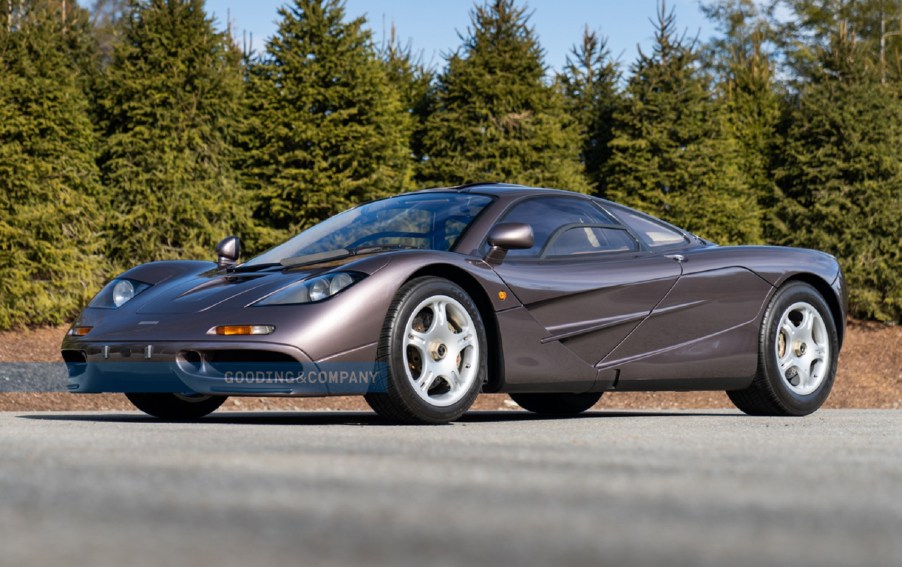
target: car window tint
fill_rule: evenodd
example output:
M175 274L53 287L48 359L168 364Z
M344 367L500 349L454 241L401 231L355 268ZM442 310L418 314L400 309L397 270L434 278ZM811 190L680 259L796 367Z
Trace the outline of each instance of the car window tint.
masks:
M279 262L283 259L344 249L352 250L368 247L393 246L450 251L473 221L493 199L489 196L469 193L424 192L398 196L368 203L332 217L308 229L291 239L265 252L245 264L250 265Z
M548 246L542 255L546 257L564 256L605 252L618 252L636 250L638 247L636 242L625 230L613 228L592 226L577 226L564 229L550 239Z
M582 199L563 197L547 197L530 199L518 204L505 215L502 222L519 223L525 223L532 226L534 235L534 245L531 249L515 250L509 250L507 258L526 257L538 257L547 244L551 236L559 229L567 225L581 225L618 224L616 220L590 202Z
M624 224L628 225L645 244L651 248L657 248L677 245L686 243L687 240L683 234L673 228L654 220L649 217L628 211L622 210L615 210L615 214L622 220Z

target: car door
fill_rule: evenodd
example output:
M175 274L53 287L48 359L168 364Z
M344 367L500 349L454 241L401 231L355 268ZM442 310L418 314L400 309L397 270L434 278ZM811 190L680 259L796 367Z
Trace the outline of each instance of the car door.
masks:
M628 209L610 208L610 212L619 217L646 246L657 254L679 260L683 270L679 280L642 323L602 361L599 367L618 371L620 389L643 389L657 382L657 387L677 388L690 387L686 381L691 379L693 388L706 388L707 382L720 384L722 379L743 378L753 374L757 363L757 319L771 288L769 283L735 261L733 249L711 245L696 239L685 241L686 234L666 224Z
M681 276L680 264L667 256L651 252L633 237L619 221L596 205L591 199L561 196L530 197L513 205L499 222L526 223L533 227L534 245L531 249L509 251L505 259L495 270L521 302L529 315L543 330L540 345L559 343L593 368L639 324L665 296ZM539 344L526 347L541 348Z

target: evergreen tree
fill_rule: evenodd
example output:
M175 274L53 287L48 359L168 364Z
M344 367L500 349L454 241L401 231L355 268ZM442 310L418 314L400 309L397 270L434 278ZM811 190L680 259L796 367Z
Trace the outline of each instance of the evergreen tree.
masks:
M94 158L96 144L88 113L88 104L71 46L79 40L67 36L81 31L67 24L58 2L18 1L13 12L5 12L0 33L0 202L0 318L0 328L64 322L99 289L105 266L98 249L101 190Z
M402 44L396 36L396 30L393 23L389 40L381 47L379 55L385 64L390 82L399 93L402 105L410 116L410 152L416 162L423 161L423 141L426 131L426 121L433 108L433 92L432 83L435 73L422 63L420 56L414 53L410 44Z
M431 183L450 184L477 181L501 181L550 186L586 192L590 189L579 161L580 142L578 125L567 116L562 95L543 81L545 73L542 51L525 9L515 6L514 0L494 0L488 4L477 6L471 13L471 26L460 51L452 55L438 81L434 111L427 121L427 131L424 141L425 157L420 168L420 178Z
M116 46L121 39L123 29L122 22L128 16L130 9L130 0L94 0L91 6L91 22L93 30L93 35L100 65L105 66L111 62Z
M763 52L761 37L756 35L750 39L751 45L748 51L737 47L730 56L727 81L723 84L730 134L739 146L738 165L745 181L749 186L757 201L762 235L766 241L772 241L776 236L774 228L774 207L779 194L773 179L773 166L779 146L779 126L782 108L782 100L775 87L774 78L774 66L767 54Z
M559 74L558 79L565 96L570 114L579 123L582 140L581 158L587 175L597 194L603 195L605 191L605 180L604 169L610 156L610 144L612 137L613 116L619 102L618 83L620 79L620 71L618 65L611 57L606 38L600 37L586 26L580 45L574 46L567 58L563 73Z
M410 121L397 91L389 81L384 63L379 60L363 18L346 21L343 3L337 0L297 0L279 10L281 21L274 37L268 42L264 56L252 66L249 74L251 119L245 139L248 145L245 166L245 182L257 198L256 213L261 222L279 231L295 232L356 204L397 192L409 182L411 160L409 146Z
M104 85L102 103L106 144L101 163L105 183L112 192L109 253L122 266L153 260L188 257L209 259L216 241L229 233L244 235L250 230L246 204L232 165L234 131L241 118L240 98L242 86L240 55L227 35L214 30L213 23L204 13L203 0L141 0L132 4L124 25L122 41L117 45Z
M773 177L773 166L779 147L779 128L784 99L777 89L773 51L773 29L754 0L721 0L703 7L708 17L717 23L722 35L709 44L709 65L717 70L720 94L725 102L729 135L736 141L739 150L738 165L745 181L755 194L761 215L760 221L764 241L773 241L777 236L774 229L774 209L778 193Z
M902 0L772 0L770 13L779 12L782 16L775 19L775 24L779 29L777 36L784 52L789 69L797 80L804 82L819 74L821 67L820 54L832 44L837 29L842 25L857 38L861 58L869 60L875 67L882 82L897 82L902 80Z
M879 67L842 24L831 45L818 54L820 69L799 96L798 103L791 113L778 181L786 197L778 204L784 243L821 249L836 255L843 266L850 293L851 310L855 315L890 321L902 321L902 164L897 154L902 141L902 103L895 88L881 83Z
M640 51L626 90L624 103L615 114L607 194L611 198L663 218L722 244L751 243L761 239L759 214L754 194L744 181L738 165L738 151L735 141L727 136L723 110L708 92L708 81L695 66L698 56L693 43L676 34L673 12L667 12L663 4L659 11L654 47L649 56Z

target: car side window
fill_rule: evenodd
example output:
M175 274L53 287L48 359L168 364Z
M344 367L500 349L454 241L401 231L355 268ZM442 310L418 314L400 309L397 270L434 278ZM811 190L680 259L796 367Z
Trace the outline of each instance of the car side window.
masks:
M606 226L565 226L560 229L550 238L546 247L541 254L542 257L553 257L606 252L617 252L634 251L638 250L638 244L625 229Z
M533 228L534 244L532 248L520 250L509 250L507 258L537 258L542 256L552 237L565 227L576 228L583 226L595 227L606 225L610 226L619 224L615 219L588 201L576 198L560 197L545 197L526 200L514 206L503 218L501 222L529 224ZM556 239L566 238L575 242L580 238L585 239L582 245L570 244L577 250L589 251L591 247L589 233L581 233L574 232L573 235L561 234ZM594 228L589 232L598 240L597 232ZM567 246L566 239L560 246ZM603 237L601 241L607 242L607 238Z
M617 209L612 212L623 222L630 227L645 245L652 249L663 248L687 244L688 240L681 232L663 223L641 214L626 210Z

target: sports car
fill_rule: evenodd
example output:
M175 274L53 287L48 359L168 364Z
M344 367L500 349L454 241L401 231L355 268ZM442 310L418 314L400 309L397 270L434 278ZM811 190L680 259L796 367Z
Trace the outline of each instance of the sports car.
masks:
M734 404L747 414L798 416L816 411L830 394L844 332L847 296L841 269L833 256L813 250L763 246L720 246L660 220L613 202L571 192L504 184L482 183L407 193L358 206L326 220L242 264L240 239L228 236L216 248L217 261L160 261L134 267L109 282L75 320L61 346L74 393L121 392L140 410L162 419L195 419L216 410L228 396L297 396L362 395L378 414L397 423L444 423L461 417L481 392L505 392L524 409L541 414L574 415L591 408L606 391L725 390Z

